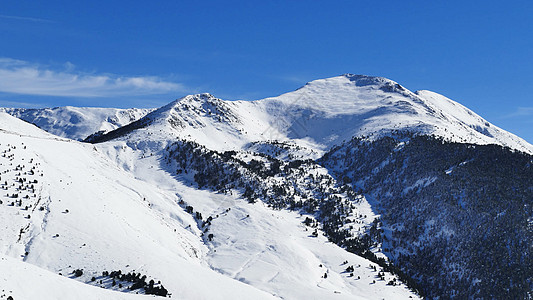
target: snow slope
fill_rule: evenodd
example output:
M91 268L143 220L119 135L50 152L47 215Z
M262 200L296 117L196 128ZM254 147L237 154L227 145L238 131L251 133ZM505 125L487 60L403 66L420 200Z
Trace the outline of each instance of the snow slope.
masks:
M199 237L198 229L187 226L196 222L176 203L180 197L173 192L160 190L155 186L136 179L130 174L116 167L93 146L68 140L58 140L36 128L30 131L31 125L6 114L0 113L0 123L3 129L0 133L0 167L2 191L0 209L0 252L57 273L70 274L76 269L84 269L84 275L78 279L86 281L106 270L136 271L158 280L173 294L186 299L221 299L249 297L260 299L271 299L270 295L252 287L212 271L203 260L208 250ZM205 282L210 282L210 289L205 289Z
M250 204L235 191L228 194L222 194L198 189L188 181L188 174L177 178L168 171L161 170L156 166L162 166L158 152L151 155L137 147L129 148L133 141L123 142L114 141L97 145L110 157L114 157L117 163L130 171L140 180L157 185L162 191L177 192L182 198L183 206L192 206L195 212L201 213L204 220L213 217L208 231L204 233L204 240L209 249L205 258L211 268L231 278L241 281L285 299L399 299L418 298L403 285L387 286L388 281L393 280L394 276L387 273L386 280L377 280L377 272L368 266L375 266L379 271L379 266L354 254L348 252L327 240L325 236L312 237L311 233L313 229L304 225L303 221L307 216L284 210L273 210L261 202ZM350 264L355 267L354 276L345 270ZM210 233L214 235L211 241L205 236ZM325 272L328 278L323 278Z
M112 299L123 300L146 299L153 298L148 296L122 293L92 286L61 276L35 266L7 256L0 255L0 286L2 289L0 299L7 299L8 295L16 299L35 299L46 300L69 299L90 299L99 300Z
M138 109L134 108L130 109L78 107L65 106L67 107L61 107L37 109L9 108L0 108L0 110L33 124L46 131L59 136L81 141L90 135L99 131L107 132L128 124L144 116L153 109Z
M277 296L287 299L313 298L328 299L377 299L386 298L405 299L415 296L402 285L387 286L368 265L376 265L330 243L323 237L311 237L300 216L292 212L272 210L260 204L250 205L238 195L221 195L189 186L160 168L158 153L150 155L144 151L133 149L123 142L110 142L95 146L58 138L6 114L0 113L0 184L2 189L0 209L0 253L9 257L3 263L8 270L17 269L17 276L2 276L3 287L17 295L32 297L34 290L27 292L19 279L29 273L27 282L45 276L42 282L60 286L59 299L72 295L82 298L92 290L73 282L72 271L83 268L83 275L76 280L94 285L127 292L127 288L112 287L109 281L99 284L102 272L116 270L140 272L162 283L174 297L186 299L269 299ZM215 236L210 242L199 228L196 220L184 210L185 204L194 206L196 211L215 217L211 229ZM94 296L108 299L128 299L123 294L101 292ZM356 267L353 278L344 270L349 264ZM25 264L34 265L49 271L40 270ZM387 275L387 280L393 280L393 275ZM98 279L94 282L89 281L92 276Z

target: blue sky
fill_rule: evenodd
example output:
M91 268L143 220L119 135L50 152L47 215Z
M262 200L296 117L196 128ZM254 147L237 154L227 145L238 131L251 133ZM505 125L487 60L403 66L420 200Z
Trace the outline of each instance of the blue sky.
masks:
M465 105L495 124L533 142L533 5L531 1L385 1L238 1L97 1L19 1L4 2L0 11L0 106L38 107L53 106L158 107L189 93L209 92L223 99L258 99L294 90L308 81L348 73L383 76L394 80L411 90L426 89L440 93Z

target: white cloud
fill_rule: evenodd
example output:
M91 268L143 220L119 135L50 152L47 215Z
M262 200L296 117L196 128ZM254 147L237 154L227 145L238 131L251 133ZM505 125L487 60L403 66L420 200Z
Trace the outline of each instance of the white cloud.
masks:
M65 70L53 70L34 64L19 60L7 58L0 58L0 92L18 94L48 96L85 97L102 97L125 96L147 95L164 94L172 92L186 92L187 90L182 84L166 81L154 76L146 76L132 77L103 74L91 74L75 72L72 63L65 63Z

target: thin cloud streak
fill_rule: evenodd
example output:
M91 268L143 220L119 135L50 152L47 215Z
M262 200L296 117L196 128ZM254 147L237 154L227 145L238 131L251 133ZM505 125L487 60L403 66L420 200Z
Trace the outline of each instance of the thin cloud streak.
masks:
M39 18L27 17L20 16L4 15L0 15L0 18L7 19L9 19L21 21L25 21L41 23L56 23L56 22L51 20Z
M504 119L512 118L521 117L533 116L533 107L518 107L513 113L503 116Z
M47 107L47 105L42 103L34 103L18 101L6 100L0 100L0 112L1 112L3 108L36 108Z
M306 80L303 76L289 75L285 75L287 76L283 76L275 77L284 81L291 82L291 83L304 84L310 80Z
M75 72L71 64L67 70L58 71L49 69L23 61L7 58L0 58L0 92L16 94L47 96L76 97L84 97L91 98L100 97L131 96L165 94L172 92L186 92L188 89L183 85L179 83L165 81L155 76L133 76L133 77L104 74L100 75Z

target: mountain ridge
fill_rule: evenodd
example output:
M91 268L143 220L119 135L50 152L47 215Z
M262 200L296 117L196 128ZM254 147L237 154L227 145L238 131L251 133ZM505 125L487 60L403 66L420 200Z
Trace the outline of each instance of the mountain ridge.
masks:
M207 136L222 131L232 131L231 137L226 144L227 149L240 149L253 142L274 140L293 141L311 150L322 152L355 136L379 136L395 130L407 130L442 136L452 141L485 144L497 144L533 154L533 146L524 140L492 124L462 105L440 94L424 90L411 92L396 82L383 77L349 74L311 81L294 91L274 97L250 101L235 101L221 100L207 93L184 96L157 109L129 109L64 107L40 109L26 109L0 108L5 112L30 122L47 131L60 136L78 140L96 141L98 137L143 118L156 111L169 110L165 118L171 118L172 126L195 127L184 135L202 135L200 142L210 145ZM216 115L226 120L227 126L217 126ZM210 144L214 149L225 141ZM197 127L205 127L204 133Z
M323 151L355 136L372 136L377 137L395 131L407 130L424 134L435 134L456 142L487 144L498 144L529 153L533 153L533 146L522 139L492 124L459 103L436 93L424 90L411 92L394 81L385 78L360 75L346 74L341 76L312 81L295 91L274 97L251 101L228 101L219 99L207 93L186 96L161 107L143 118L152 121L157 118L155 114L162 113L175 130L155 129L161 132L167 131L172 132L172 136L203 136L199 142L217 148L223 143L211 144L206 136L215 136L217 131L232 132L225 149L229 150L242 148L248 143L253 142L278 140L295 142L314 151Z
M97 132L104 133L128 124L140 118L154 109L141 109L133 108L129 109L107 108L81 107L66 106L60 107L35 109L19 108L0 108L1 111L33 124L42 129L58 136L75 140L82 140Z

